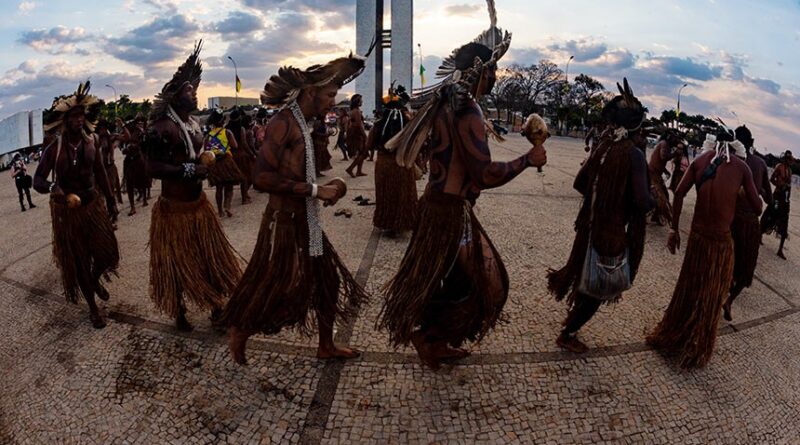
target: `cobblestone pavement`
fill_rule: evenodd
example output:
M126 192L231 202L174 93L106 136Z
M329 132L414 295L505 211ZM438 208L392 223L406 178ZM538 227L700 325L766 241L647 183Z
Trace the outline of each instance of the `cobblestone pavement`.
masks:
M330 239L358 280L376 295L355 321L338 327L337 339L365 352L360 359L346 362L315 360L315 339L288 332L252 340L249 367L238 367L228 358L225 337L211 329L206 313L191 313L196 329L191 335L176 333L170 321L155 310L147 295L149 207L132 217L121 216L118 233L122 256L120 277L108 286L113 298L102 306L110 320L106 330L92 330L85 305L66 304L51 257L50 218L45 195L34 197L39 208L20 214L11 178L0 185L0 212L5 236L0 248L0 367L3 376L0 397L0 443L499 443L799 443L800 425L800 280L796 274L800 263L800 203L794 202L786 262L776 258L777 239L765 237L754 285L735 302L733 324L723 323L714 358L706 369L687 373L643 344L644 334L656 324L669 300L682 260L665 252L667 229L650 225L643 267L633 289L616 305L604 308L579 334L592 349L582 357L563 352L554 343L566 308L545 293L545 269L563 265L573 237L572 225L581 199L570 187L584 153L578 140L553 138L548 145L550 162L543 175L530 170L506 187L485 193L475 211L502 254L511 277L511 295L505 310L510 320L473 349L472 357L434 373L421 367L412 350L389 348L386 334L373 328L380 308L379 290L396 269L409 239L386 239L371 227L373 207L359 207L350 199L358 195L375 198L371 163L366 163L369 177L347 180L351 194L336 207L323 210L323 220ZM242 258L250 258L267 195L256 194L254 204L234 207L235 216L222 222L229 237ZM492 144L496 159L510 159L527 150L523 140L512 135L507 142ZM345 164L334 151L334 171L327 176L344 175ZM683 220L687 231L694 201L690 193ZM332 215L343 206L354 211L352 220Z

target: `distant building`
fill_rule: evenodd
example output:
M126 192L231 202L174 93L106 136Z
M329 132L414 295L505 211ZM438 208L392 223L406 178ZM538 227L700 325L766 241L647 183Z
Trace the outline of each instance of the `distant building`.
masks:
M260 105L260 99L254 98L239 97L238 100L234 97L210 97L208 100L208 108L211 109L218 108L227 109L235 107L238 103L239 106L250 105L256 106Z
M38 109L31 111L25 111L19 112L0 121L0 169L6 168L9 164L15 152L22 150L31 150L41 145L43 141L43 110Z

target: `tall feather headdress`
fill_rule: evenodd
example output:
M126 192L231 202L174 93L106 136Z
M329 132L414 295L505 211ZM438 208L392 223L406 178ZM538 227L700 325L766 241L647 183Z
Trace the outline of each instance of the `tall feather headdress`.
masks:
M84 82L80 83L77 89L72 95L57 99L53 102L48 123L44 125L44 131L47 132L61 128L65 122L65 118L69 111L77 107L83 107L85 111L85 116L84 131L87 133L93 133L99 115L101 103L97 97L89 94L91 87L91 83L89 79Z
M476 82L480 80L484 67L494 67L510 48L512 34L497 27L497 14L494 0L487 0L488 13L491 25L471 42L456 49L442 62L435 75L442 80L437 84L416 91L410 105L419 110L414 118L400 133L387 143L387 148L396 150L396 162L401 166L409 168L413 166L420 151L432 129L435 118L444 107L458 109ZM456 60L468 46L475 44L481 45L491 50L491 56L485 61L479 57L475 57L472 65L466 68L458 68Z
M197 92L202 76L202 65L199 56L202 49L202 40L196 43L194 49L183 64L178 68L171 80L164 85L161 92L156 95L150 117L151 122L165 116L169 106L187 83L191 85Z
M330 84L335 84L341 87L351 82L364 71L367 59L377 44L375 39L364 57L351 53L346 57L341 57L324 64L317 64L302 70L292 66L285 66L280 68L277 74L271 76L266 83L261 95L262 104L272 106L282 106L296 99L304 88L324 86Z

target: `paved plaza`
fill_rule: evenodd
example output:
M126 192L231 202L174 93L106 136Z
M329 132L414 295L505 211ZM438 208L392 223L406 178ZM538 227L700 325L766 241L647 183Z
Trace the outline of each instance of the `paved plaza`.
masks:
M355 276L374 296L353 322L337 327L337 339L364 352L359 359L345 362L316 360L316 340L290 332L250 340L249 367L236 366L229 357L225 337L212 329L205 313L190 314L196 331L182 335L155 309L148 296L148 234L151 206L130 218L124 205L117 233L121 252L120 276L108 286L112 300L100 304L110 321L104 331L91 328L85 304L71 305L65 301L51 254L51 225L46 195L33 198L39 207L20 214L13 180L6 174L0 186L2 237L0 252L0 444L309 443L493 443L800 444L800 203L795 195L785 262L776 256L777 239L765 236L754 284L737 299L733 309L734 323L722 323L714 356L706 369L686 372L644 344L644 335L657 324L670 298L683 258L666 252L667 228L649 225L645 255L637 282L618 305L604 307L579 335L592 350L583 356L564 352L554 344L567 308L546 293L545 270L563 265L569 252L580 196L570 187L585 152L576 139L554 138L547 143L549 162L542 175L531 169L505 187L483 193L475 212L500 252L511 276L511 293L506 308L508 322L489 335L464 362L434 372L422 367L412 349L394 349L374 326L381 306L380 288L395 272L408 240L383 238L371 225L374 207L358 207L351 199L359 194L374 199L373 164L366 162L368 177L347 180L350 194L335 207L323 209L324 226L329 238ZM223 219L224 229L244 261L251 255L268 195L256 193L253 204L233 207L234 217ZM495 159L508 160L525 152L527 144L514 134L505 142L491 144ZM689 192L682 221L686 232L691 220L694 192ZM334 151L334 170L326 176L345 176L341 154ZM342 206L353 210L352 219L333 216Z

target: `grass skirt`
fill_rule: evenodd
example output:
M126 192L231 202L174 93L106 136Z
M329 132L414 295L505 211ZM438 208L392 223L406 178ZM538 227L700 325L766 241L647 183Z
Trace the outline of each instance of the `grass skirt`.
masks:
M136 156L126 156L123 162L123 174L125 179L126 189L131 187L134 191L138 191L146 189L150 187L150 179L148 175L146 161L143 156L138 155Z
M653 211L653 217L658 220L661 224L666 224L671 225L672 221L672 208L669 199L668 190L661 176L662 175L653 175L651 171L651 188L655 202L655 208Z
M677 354L682 368L701 368L705 366L713 353L722 306L729 292L733 273L734 253L733 242L730 233L705 234L693 228L686 246L686 252L678 281L669 305L661 321L653 332L647 338L647 343L653 347Z
M368 299L367 293L357 283L323 233L324 253L322 257L313 258L308 255L308 233L305 212L292 213L276 210L268 206L263 217L256 246L250 262L232 296L225 310L224 321L228 325L249 333L261 332L268 335L277 333L286 328L294 328L303 334L310 335L314 332L318 313L333 322L335 316L340 321L351 319Z
M346 139L346 143L348 151L351 156L356 156L360 154L366 156L369 149L366 146L366 140L367 138L363 131L361 131L354 129L352 129L347 132Z
M456 260L466 230L471 236L473 270L484 271L484 265L481 238L489 239L466 201L458 196L427 192L421 199L419 206L419 222L396 275L386 286L386 300L379 319L378 328L388 330L392 345L408 345L416 328L428 333L436 331L436 340L443 340L454 346L459 346L467 340L479 341L500 321L502 310L507 299L509 287L508 275L497 251L490 241L490 247L499 268L504 292L500 299L491 298L488 281L484 274L469 274L459 266Z
M788 226L790 211L790 204L791 188L787 186L782 189L776 188L773 195L773 205L768 207L761 220L762 233L767 234L773 234L779 238L788 238Z
M109 280L109 274L115 274L119 261L118 245L104 199L96 196L91 202L74 209L69 209L65 203L60 203L51 197L50 203L53 232L53 257L60 272L66 299L72 303L77 303L79 293L83 294L80 288L80 282L94 285L94 277L102 276Z
M255 164L255 159L249 154L242 150L238 150L233 156L236 165L241 175L243 183L246 179L248 182L252 182L253 173L253 169Z
M417 223L417 205L418 201L414 169L399 167L392 154L378 153L375 167L376 207L373 218L373 225L380 229L400 232L413 230Z
M203 192L195 202L182 202L160 197L153 208L150 230L150 296L160 311L174 319L178 314L181 302L190 304L200 309L209 310L223 307L226 297L232 292L241 276L241 268L233 249L222 229L213 207Z
M106 172L108 179L112 192L112 194L116 194L117 192L121 190L120 177L119 179L118 169L115 164L105 165Z
M735 260L733 272L733 283L743 287L750 287L752 283L757 264L762 234L759 221L758 216L754 214L743 214L737 213L734 218L731 230L734 243L734 248Z
M209 168L208 180L210 185L213 186L234 185L242 182L244 178L243 174L239 169L232 155L219 156L215 163Z

